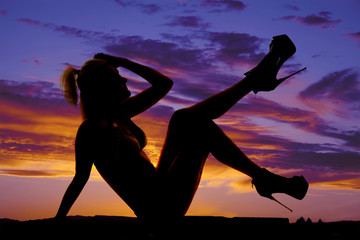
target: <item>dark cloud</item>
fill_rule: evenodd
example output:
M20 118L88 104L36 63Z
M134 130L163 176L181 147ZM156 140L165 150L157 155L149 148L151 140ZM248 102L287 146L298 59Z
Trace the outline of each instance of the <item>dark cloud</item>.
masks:
M260 49L260 44L264 42L264 39L258 38L258 37L243 33L230 33L212 32L207 34L208 40L213 44L217 45L215 51L216 55L216 59L225 61L227 63L242 62L257 63L266 55L263 53L259 53Z
M323 11L316 14L314 14L303 17L301 16L295 16L293 15L280 18L277 20L294 20L300 23L301 24L309 26L316 26L320 27L324 29L330 28L334 28L335 26L336 25L341 23L343 21L340 19L335 19L337 20L332 19L332 12Z
M342 146L350 147L354 149L360 149L360 129L354 130L344 131L335 127L331 127L329 122L321 118L316 112L295 108L285 107L287 106L259 97L255 99L247 99L241 103L239 103L233 108L237 111L246 116L256 116L268 119L282 123L286 123L292 125L295 129L300 129L307 132L316 134L320 136L341 140L343 141Z
M146 60L164 67L179 69L183 71L201 71L205 69L212 69L214 63L221 63L230 64L243 63L249 65L253 65L259 62L265 54L260 51L260 44L265 40L254 36L242 33L210 32L202 31L183 36L178 36L171 34L167 34L168 41L162 40L148 39L138 36L132 36L114 35L114 33L109 33L98 31L90 31L67 26L61 26L50 23L42 23L38 21L30 19L18 19L19 22L37 27L45 28L72 37L82 38L92 42L101 43L106 51L112 54L129 58ZM203 24L199 17L188 17L173 18L173 24L177 24L191 26L195 27ZM194 40L201 40L202 45L198 45L192 44ZM192 23L191 19L196 20Z
M204 58L202 49L187 48L183 48L177 44L169 42L159 41L161 40L144 39L138 36L128 36L126 37L118 38L117 42L112 44L108 44L103 48L112 54L120 56L125 56L134 59L147 59L155 62L159 64L163 67L168 67L181 69L186 70L198 70L209 67L209 62Z
M255 98L247 98L236 105L227 115L233 121L241 116L245 119L240 119L241 123L233 125L225 125L221 127L229 133L236 132L232 137L246 154L260 156L257 160L264 166L275 168L279 166L284 169L303 169L304 172L310 169L320 175L321 172L331 172L360 171L360 156L359 152L360 146L360 129L349 131L345 131L330 126L329 122L319 117L316 112L308 111L297 108L293 108L259 97ZM295 142L291 136L287 139L286 134L281 137L276 135L271 135L266 131L257 130L256 126L249 124L248 118L259 117L290 125L295 129L315 134L318 136L341 140L338 144ZM316 180L314 176L313 181L320 181L320 178Z
M345 37L352 39L360 43L360 32L353 32L355 33L350 33L345 35Z
M360 90L359 74L351 69L345 69L345 70L333 72L329 74L324 77L319 81L311 85L304 90L299 94L300 98L309 99L334 99L346 103L356 102L360 100L360 96L359 91Z
M235 127L227 125L222 127L225 131L230 133L236 131L237 135L232 136L242 151L249 156L256 156L251 159L263 167L272 168L278 168L291 170L296 168L299 174L303 174L311 182L318 182L333 181L343 179L354 178L346 174L348 172L360 172L360 154L356 151L348 151L344 150L339 146L327 144L305 143L292 141L286 138L273 135L265 134L259 131L231 129ZM344 173L340 176L335 174ZM239 135L239 139L235 138Z
M54 83L44 81L28 82L20 82L5 80L0 80L0 101L5 101L12 104L17 104L32 109L45 110L51 112L55 112L59 113L61 112L65 115L72 115L77 114L77 110L67 104L59 88L54 86Z
M111 34L107 34L101 31L97 31L85 30L77 28L62 25L58 25L50 23L43 23L39 21L27 18L16 19L17 23L18 22L29 25L46 29L49 29L55 32L63 33L67 36L72 37L85 38L83 39L94 40L101 39L110 41L114 41L115 40L113 35Z
M7 16L7 10L3 9L1 9L0 12L0 16Z
M27 82L23 83L19 82L4 80L0 80L0 103L2 111L0 111L0 166L12 166L10 167L25 165L30 162L37 162L53 160L61 161L73 159L73 144L76 131L75 125L80 118L79 110L66 103L61 94L58 88L55 88L53 83L40 81L38 82ZM20 175L12 170L0 171L3 174ZM71 129L74 125L74 130Z
M116 3L122 7L136 7L146 14L154 14L158 12L162 9L159 5L155 4L146 4L142 2L134 0L114 0Z
M192 47L193 45L193 43L194 37L190 35L181 35L183 36L168 33L164 33L160 35L162 36L164 40L167 40L185 47Z
M214 12L220 12L232 10L235 11L241 11L245 9L246 7L246 6L242 1L234 0L202 0L201 2L201 6L203 7L207 7L211 8L211 11Z
M289 9L295 11L299 11L300 9L300 8L294 5L286 4L284 7L284 8Z
M196 16L181 16L177 17L172 17L172 20L168 23L165 25L172 26L179 26L189 28L205 28L209 26L210 24L203 21L200 17Z
M324 77L319 81L311 85L304 90L299 94L299 99L311 107L311 106L315 107L324 103L331 103L331 107L335 109L339 116L343 116L344 110L350 110L355 111L359 114L360 106L360 88L359 73L351 69L347 69L339 71L333 72L329 74Z
M21 62L29 64L33 64L37 66L41 66L42 64L41 60L38 58L32 57L34 58L32 58L29 60L25 59L21 60Z
M71 175L74 173L71 171L55 171L39 170L35 170L15 169L0 169L0 174L5 175L15 176L22 177L54 177L64 175Z

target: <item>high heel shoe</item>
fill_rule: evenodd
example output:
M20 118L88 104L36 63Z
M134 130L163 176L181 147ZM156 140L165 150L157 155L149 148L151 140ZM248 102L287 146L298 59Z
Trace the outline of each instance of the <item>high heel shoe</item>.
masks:
M300 200L304 198L307 192L309 185L303 176L295 176L291 178L287 178L274 174L263 168L261 174L252 180L252 184L255 185L258 194L262 196L270 199L278 203L287 209L292 212L292 210L274 198L271 194L278 193L283 193L288 195L296 199Z
M294 44L287 35L280 35L278 36L274 36L272 41L269 46L270 48L269 52L260 63L260 64L251 70L245 73L246 76L252 77L256 80L253 85L253 91L255 94L260 91L272 91L283 82L287 79L296 74L306 69L306 67L296 72L285 77L280 79L276 79L276 76L280 68L286 60L290 58L296 51L296 48Z

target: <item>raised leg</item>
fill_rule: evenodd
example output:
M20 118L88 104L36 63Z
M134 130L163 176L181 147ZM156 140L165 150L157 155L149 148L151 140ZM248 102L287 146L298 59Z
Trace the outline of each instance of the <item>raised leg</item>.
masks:
M200 102L189 108L183 109L175 112L170 122L166 139L157 168L157 173L164 183L164 201L162 205L163 212L175 216L181 216L185 214L190 204L199 184L203 167L209 153L213 154L217 160L247 175L256 180L257 188L261 188L261 195L267 197L290 182L284 178L280 181L274 181L280 179L274 174L269 177L264 177L265 171L250 160L246 156L224 133L212 120L218 118L224 114L243 97L251 91L270 91L275 89L282 81L276 81L276 75L283 62L287 59L295 52L287 36L273 38L269 54L263 60L255 70L248 74L241 81L213 96ZM291 182L285 193L291 196L305 196L307 189L307 183L299 184L298 180ZM281 185L281 187L272 187L275 185ZM269 183L263 188L260 187L265 186L264 182ZM291 187L296 189L290 192ZM285 44L285 50L281 48Z
M194 116L199 117L205 119L214 119L218 118L224 114L243 97L253 90L253 85L256 80L251 76L247 76L241 80L237 83L230 87L202 101L196 104L189 108L193 111Z

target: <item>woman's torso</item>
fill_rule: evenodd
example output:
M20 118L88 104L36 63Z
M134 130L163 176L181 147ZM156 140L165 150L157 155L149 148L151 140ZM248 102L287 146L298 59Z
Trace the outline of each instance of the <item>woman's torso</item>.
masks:
M87 120L83 122L79 129L77 137L77 143L81 138L80 150L78 146L76 151L88 151L88 156L91 157L98 171L103 178L128 205L134 210L137 215L150 209L150 205L156 204L149 200L154 194L155 189L157 185L157 176L155 168L142 150L146 143L145 133L130 120L122 120L114 121L109 123L103 124L97 121Z
M134 123L129 119L125 119L109 121L109 120L104 121L88 119L81 124L78 131L77 138L86 143L80 144L92 152L93 160L95 164L103 160L104 157L117 158L117 161L126 161L125 157L130 156L138 155L146 145L146 137L143 131Z

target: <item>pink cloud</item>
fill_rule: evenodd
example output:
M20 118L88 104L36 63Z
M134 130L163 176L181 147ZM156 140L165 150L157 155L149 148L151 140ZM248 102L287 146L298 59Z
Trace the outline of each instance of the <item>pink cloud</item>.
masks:
M7 10L3 9L1 9L0 12L0 16L7 16Z
M37 66L41 66L42 64L42 63L39 58L37 58L33 57L33 58L30 59L32 60L27 60L25 59L21 60L21 62L29 64L33 64Z
M312 14L304 17L302 16L296 16L292 15L283 17L276 20L294 20L301 24L308 26L316 26L320 27L324 29L331 28L335 28L335 25L341 24L342 20L340 19L335 19L337 20L332 19L332 12L323 11L316 14Z
M246 7L246 6L242 1L234 0L225 0L221 1L217 0L202 0L201 6L203 7L207 7L211 9L211 11L215 12L232 11L230 10L237 11L241 11L245 9Z

